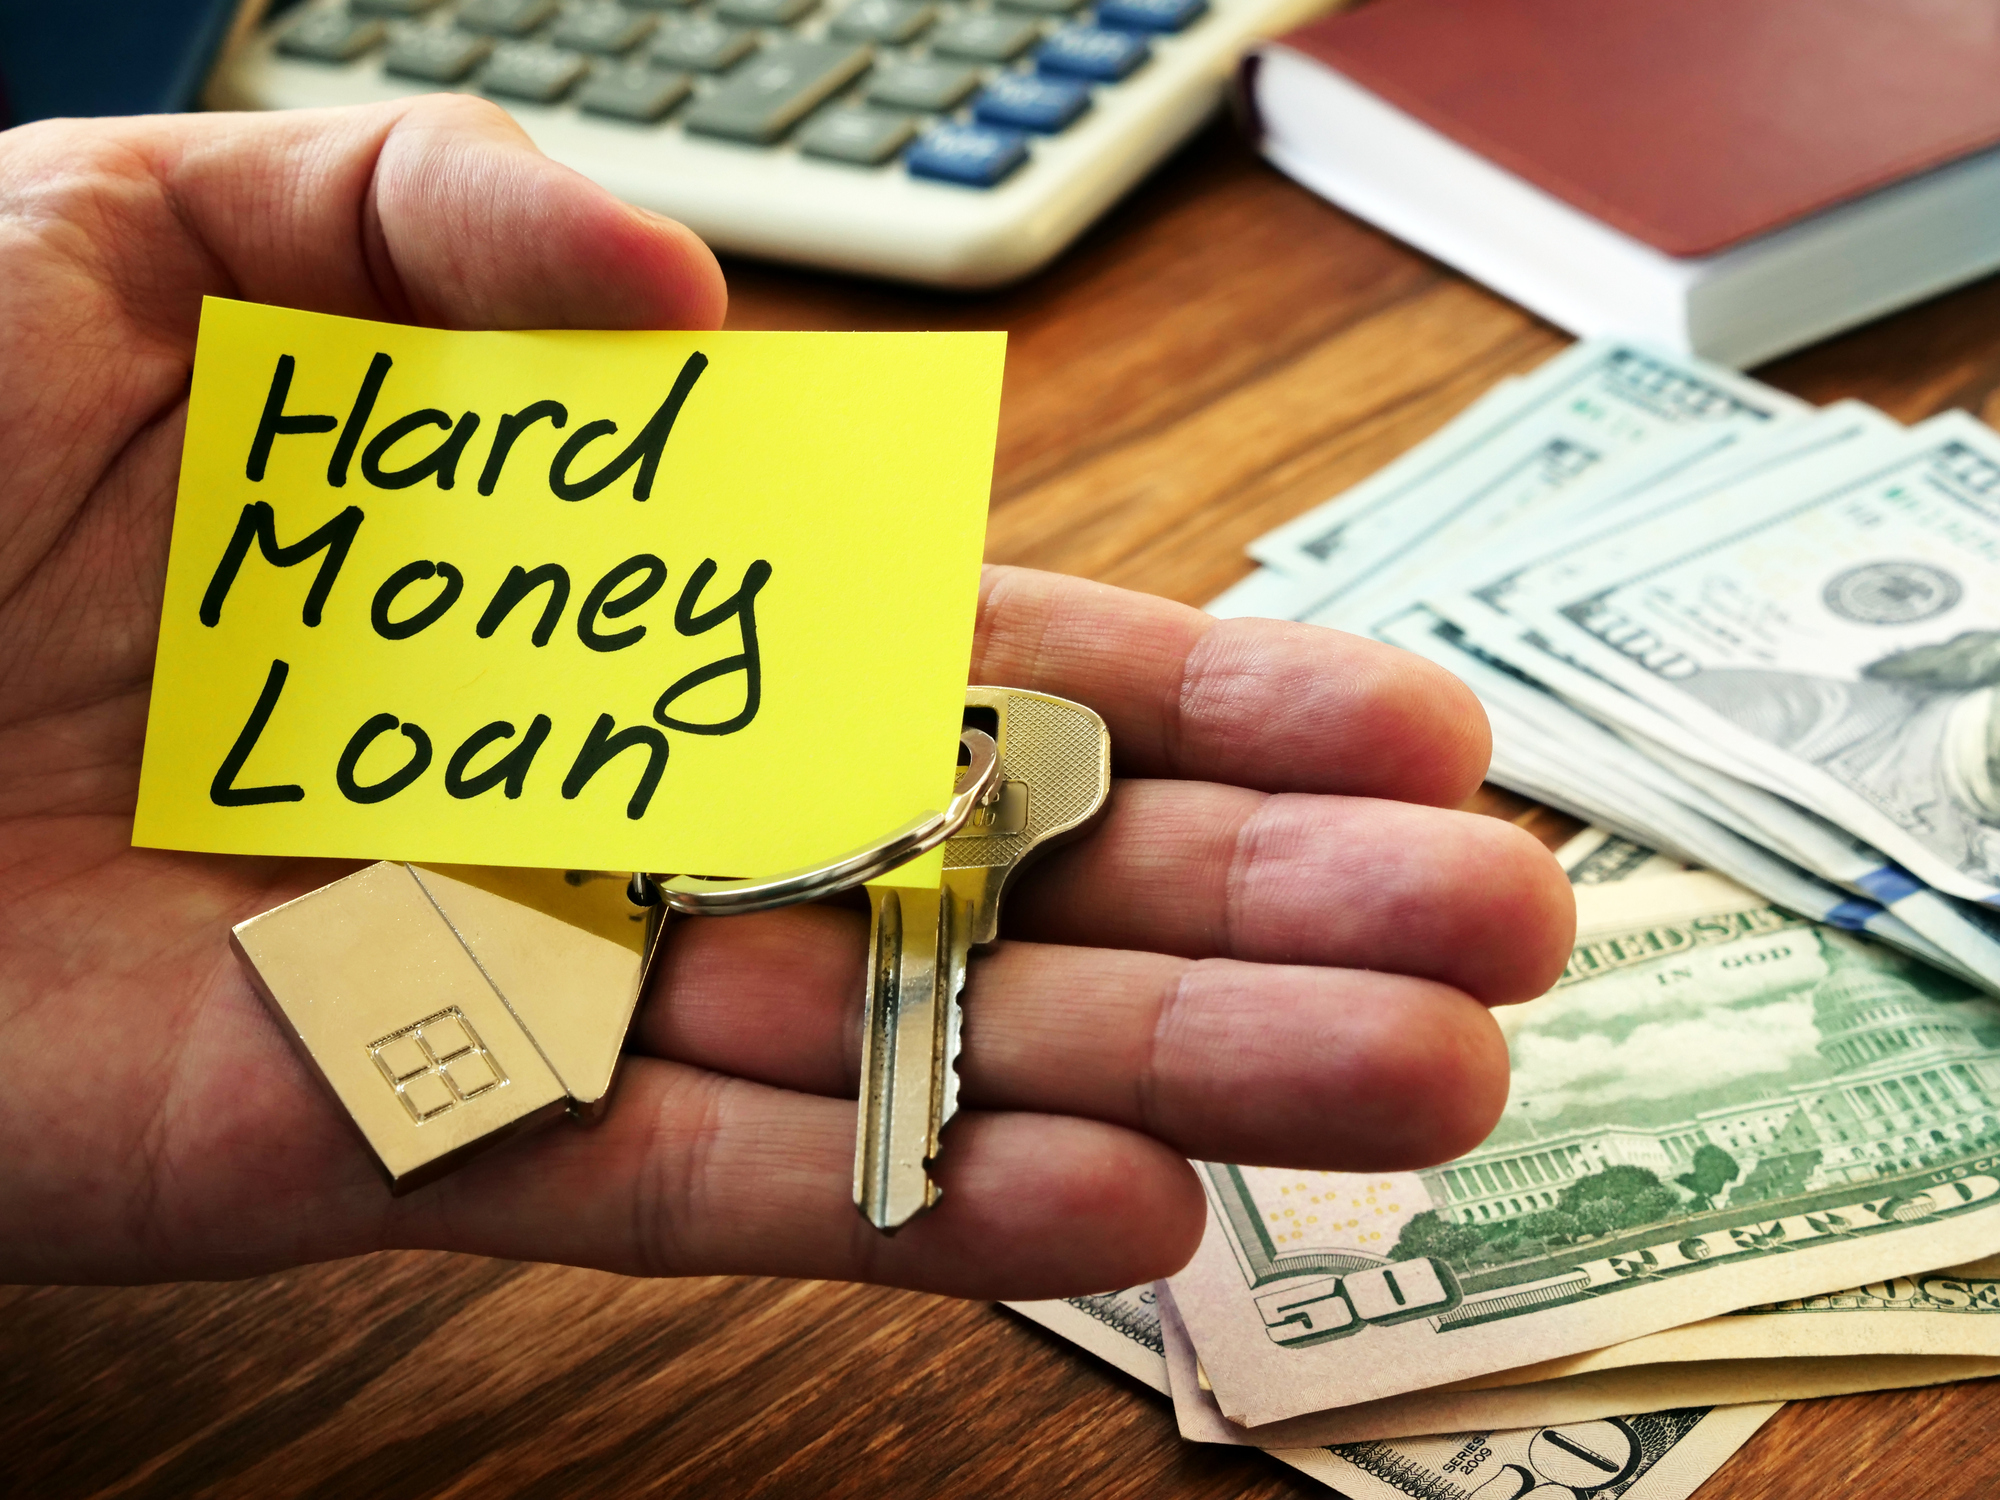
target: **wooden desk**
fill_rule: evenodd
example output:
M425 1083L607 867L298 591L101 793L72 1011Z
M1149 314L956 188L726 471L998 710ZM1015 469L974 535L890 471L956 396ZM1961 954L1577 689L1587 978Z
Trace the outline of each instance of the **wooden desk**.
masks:
M13 1496L622 1496L1322 1496L1328 1492L1254 1452L1182 1444L1163 1401L1000 1309L866 1288L726 1279L647 1283L558 1268L403 1253L246 1282L124 1290L0 1289L0 1491ZM1559 333L1282 181L1220 129L1181 154L1049 274L1006 296L957 299L744 265L731 267L734 326L785 328L1007 328L1012 335L989 550L994 559L1067 570L1200 603L1246 572L1245 541L1377 468L1506 373L1533 367L1565 341ZM2000 1489L2000 1453L1979 1435L2000 1394L1989 1383L1801 1404L1784 1411L1700 1493L1708 1500L1870 1494L1968 1498ZM1909 421L1954 404L1991 416L2000 404L2000 282L1987 282L1762 372L1814 402L1858 395ZM1494 792L1481 804L1555 839L1573 825Z

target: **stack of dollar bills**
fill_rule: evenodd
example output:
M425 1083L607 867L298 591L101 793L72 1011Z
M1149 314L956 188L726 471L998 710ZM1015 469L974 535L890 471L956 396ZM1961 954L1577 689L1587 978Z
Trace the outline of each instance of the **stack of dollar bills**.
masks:
M1579 933L1569 967L1547 996L1497 1013L1513 1058L1510 1104L1483 1146L1438 1168L1356 1176L1198 1162L1211 1213L1196 1259L1169 1282L1017 1309L1170 1396L1184 1437L1266 1448L1355 1499L1530 1495L1682 1500L1785 1401L2000 1374L2000 839L2000 435L1960 411L1909 428L1857 402L1817 410L1740 374L1623 341L1589 341L1502 385L1385 470L1251 546L1261 568L1210 609L1325 624L1414 650L1464 679L1485 703L1495 734L1492 779L1591 824L1559 854L1578 893Z

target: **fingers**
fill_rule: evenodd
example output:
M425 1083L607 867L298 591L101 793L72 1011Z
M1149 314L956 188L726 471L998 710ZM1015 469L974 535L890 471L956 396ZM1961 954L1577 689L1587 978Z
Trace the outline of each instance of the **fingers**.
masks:
M1116 762L1124 774L1188 777L1279 791L1332 791L1442 805L1461 803L1482 779L1490 756L1490 735L1476 699L1455 677L1407 652L1319 627L1248 619L1218 621L1184 605L1059 575L992 566L984 579L974 647L972 680L1035 689L1084 702L1108 720Z
M1398 975L1208 960L1192 964L1156 956L1008 944L979 968L980 1000L967 1007L964 1097L983 1107L1075 1114L1140 1129L1195 1159L1321 1170L1386 1170L1429 1165L1472 1150L1497 1123L1507 1092L1508 1058L1500 1033L1486 1009L1455 989Z
M1533 836L1493 818L1367 799L1264 794L1209 783L1142 781L1118 782L1104 819L1086 839L1050 854L1007 897L1008 934L1048 942L1280 963L1379 969L1436 979L1497 1005L1543 994L1561 973L1573 940L1574 901L1563 871Z
M974 961L967 996L962 1082L969 1107L1079 1115L1154 1135L1188 1157L1308 1168L1374 1170L1430 1163L1469 1149L1491 1128L1504 1101L1508 1061L1496 1027L1482 1005L1450 987L1391 974L1268 965L1008 942ZM790 912L683 927L668 954L654 1000L639 1018L638 1045L656 1055L801 1091L851 1097L857 1088L862 927L846 914ZM758 925L755 943L732 948L724 927Z
M874 1281L969 1297L1046 1298L1130 1285L1171 1273L1190 1257L1203 1227L1202 1195L1186 1162L1144 1135L1093 1122L1034 1115L966 1115L951 1124L938 1174L944 1197L935 1209L886 1238L864 1223L850 1199L855 1106L709 1075L671 1063L631 1058L615 1110L595 1129L556 1129L489 1157L397 1204L386 1235L389 1243L597 1266L630 1274L675 1275L722 1272Z
M424 100L393 127L383 145L371 201L369 252L380 283L398 288L416 321L452 327L719 328L727 305L721 273L711 252L691 231L674 222L623 203L579 174L544 157L504 111L457 95Z

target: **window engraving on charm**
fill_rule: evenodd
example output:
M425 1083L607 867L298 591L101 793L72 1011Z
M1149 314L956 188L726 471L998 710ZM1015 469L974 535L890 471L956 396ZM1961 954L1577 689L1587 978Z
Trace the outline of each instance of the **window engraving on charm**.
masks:
M367 1049L376 1066L417 1125L426 1122L462 1103L507 1083L507 1077L497 1059L487 1050L463 1013L453 1006L374 1041Z

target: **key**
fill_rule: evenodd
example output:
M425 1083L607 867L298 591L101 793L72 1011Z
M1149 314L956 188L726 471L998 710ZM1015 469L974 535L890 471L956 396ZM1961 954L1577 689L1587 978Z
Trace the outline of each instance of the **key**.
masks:
M468 0L456 14L457 25L466 30L497 36L517 37L524 36L540 27L557 11L557 0Z
M1007 72L997 77L974 103L974 118L981 124L1048 133L1060 132L1091 107L1090 87L1078 81Z
M600 69L578 94L577 103L582 111L646 123L658 120L683 101L691 93L691 81L686 73L664 71L641 60Z
M910 175L985 189L1001 182L1029 158L1022 132L981 126L962 125L947 121L933 126L906 152L905 163Z
M957 1110L963 997L970 951L996 939L1001 901L1017 873L1038 855L1079 834L1103 807L1109 788L1109 735L1101 718L1085 706L1052 696L1005 688L973 687L967 692L966 730L990 736L999 749L1000 780L966 826L944 846L944 876L939 890L871 886L871 918L854 1191L857 1206L876 1229L890 1233L938 1201L940 1190L928 1171L941 1149L941 1133Z
M374 48L383 40L387 30L381 21L340 12L320 10L308 13L287 27L278 37L277 50L283 54L326 62L347 62Z
M977 71L969 67L925 61L901 61L882 68L870 81L868 96L870 102L896 108L942 113L953 109L978 87L980 79Z
M835 36L848 40L870 41L888 45L905 45L931 25L937 18L936 6L916 0L856 0L832 20L831 30Z
M480 81L482 89L489 94L551 104L567 92L589 69L589 63L578 54L539 43L505 43L496 47Z
M658 19L653 15L633 12L610 0L574 0L564 11L551 36L555 45L579 51L608 55L619 55L629 50L651 33Z
M1041 36L1041 25L1034 20L988 12L962 14L941 24L929 39L932 54L988 62L1005 62L1017 56Z
M777 141L805 116L864 72L871 63L870 49L823 41L791 41L774 47L693 106L684 119L687 130L761 144Z
M875 166L898 152L917 133L914 121L908 116L865 108L837 107L823 112L810 124L800 138L799 147L804 154L862 165Z

